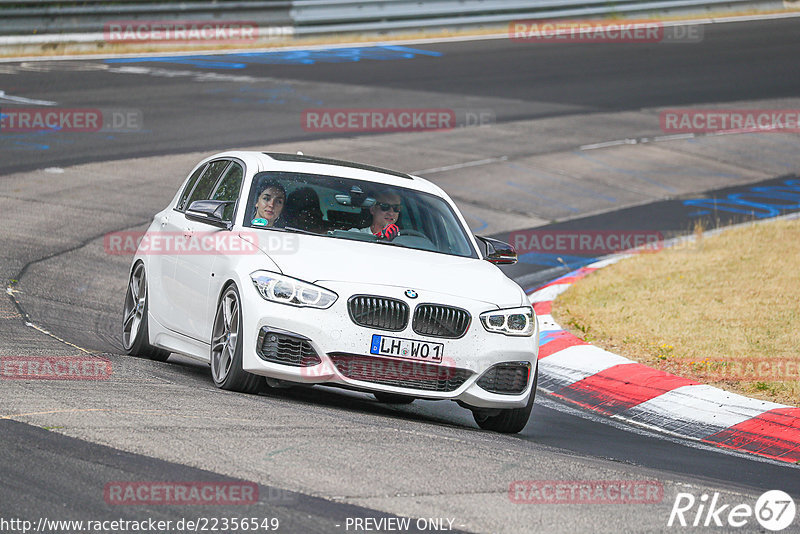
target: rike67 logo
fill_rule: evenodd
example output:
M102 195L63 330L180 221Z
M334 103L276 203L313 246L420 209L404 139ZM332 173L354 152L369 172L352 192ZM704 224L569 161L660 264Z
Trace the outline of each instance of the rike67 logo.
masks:
M666 526L695 527L725 527L725 529L747 527L748 532L757 527L753 520L763 528L770 531L780 531L793 524L796 513L795 501L786 493L779 490L770 490L760 496L754 506L744 503L723 503L720 498L720 494L716 492L710 497L705 493L698 498L690 493L677 493L670 515Z

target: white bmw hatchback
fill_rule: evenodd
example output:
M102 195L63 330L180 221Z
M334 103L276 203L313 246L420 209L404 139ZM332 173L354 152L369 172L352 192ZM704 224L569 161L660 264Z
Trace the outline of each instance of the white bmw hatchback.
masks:
M265 383L277 387L293 383L334 385L372 393L381 402L404 403L417 399L452 400L471 410L479 427L500 432L519 432L527 423L534 400L537 379L538 329L535 314L523 290L495 265L517 261L512 247L499 241L473 236L455 204L443 190L425 179L372 166L298 154L227 152L203 160L191 173L166 209L156 214L133 259L125 301L122 332L127 353L165 361L172 351L209 363L214 383L222 389L254 393Z

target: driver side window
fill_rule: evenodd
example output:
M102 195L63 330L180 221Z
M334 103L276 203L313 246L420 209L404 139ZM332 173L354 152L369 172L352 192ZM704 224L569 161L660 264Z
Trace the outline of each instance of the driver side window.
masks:
M215 200L235 202L238 199L244 172L242 167L237 163L233 162L228 168L224 176L219 182L210 199ZM230 204L225 207L222 218L226 221L231 221L234 215L236 204Z
M210 163L206 168L203 174L197 182L186 200L178 207L181 211L185 211L194 201L201 200L208 200L219 178L231 162L227 160L219 160Z
M205 164L197 169L192 175L188 181L182 193L181 197L176 206L175 209L179 211L183 211L184 210L189 196L193 190L197 182L204 171L208 168L208 164Z

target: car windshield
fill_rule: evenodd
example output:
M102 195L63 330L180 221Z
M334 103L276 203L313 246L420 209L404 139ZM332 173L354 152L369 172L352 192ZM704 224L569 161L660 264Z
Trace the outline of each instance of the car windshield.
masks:
M315 234L328 237L361 241L378 245L390 245L466 257L478 257L465 229L448 203L438 196L405 188L359 180L303 173L263 172L254 177L248 198L244 224L248 227Z

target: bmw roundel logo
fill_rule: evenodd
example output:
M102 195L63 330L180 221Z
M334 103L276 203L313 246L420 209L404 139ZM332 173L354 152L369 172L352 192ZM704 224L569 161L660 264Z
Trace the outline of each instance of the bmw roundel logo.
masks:
M405 294L408 298L413 299L417 298L418 297L418 293L415 291L411 289L409 289L405 291Z

